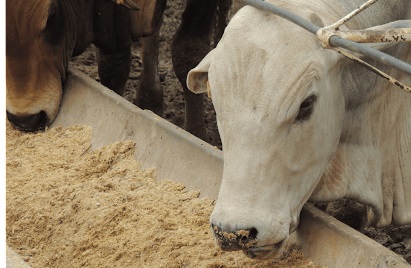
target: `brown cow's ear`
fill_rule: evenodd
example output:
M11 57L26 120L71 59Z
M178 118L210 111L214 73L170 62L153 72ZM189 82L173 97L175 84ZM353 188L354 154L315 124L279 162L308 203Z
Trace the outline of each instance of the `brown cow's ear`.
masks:
M138 10L133 10L130 12L131 20L131 28L133 37L141 37L148 36L154 33L159 30L162 20L163 12L166 7L166 0L146 0L140 5Z
M190 70L187 76L187 81L186 81L188 89L194 93L202 93L207 92L208 72L212 58L214 50L211 50L205 57L194 69Z
M133 9L139 10L143 7L145 2L151 0L111 0L111 1L116 3L117 4L122 5L128 8Z
M112 2L123 6L128 8L132 10L130 14L131 22L130 21L132 34L134 38L139 37L145 37L151 35L158 30L161 24L163 12L166 7L166 0L111 0L107 1L100 1L99 6ZM105 16L100 16L102 19L104 25Z

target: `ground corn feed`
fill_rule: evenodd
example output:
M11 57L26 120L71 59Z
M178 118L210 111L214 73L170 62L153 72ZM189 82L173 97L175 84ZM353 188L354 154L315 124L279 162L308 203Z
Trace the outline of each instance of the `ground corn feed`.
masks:
M7 128L7 243L26 261L33 267L194 267L318 267L310 261L304 258L300 252L293 250L280 259L259 261L250 259L240 252L223 252L215 246L209 224L209 216L213 208L213 200L198 198L199 193L186 191L184 186L169 180L156 181L154 170L141 170L133 155L139 144L129 141L118 142L94 151L90 150L91 131L89 127L79 126L51 128L39 133L23 133L14 129L8 123Z

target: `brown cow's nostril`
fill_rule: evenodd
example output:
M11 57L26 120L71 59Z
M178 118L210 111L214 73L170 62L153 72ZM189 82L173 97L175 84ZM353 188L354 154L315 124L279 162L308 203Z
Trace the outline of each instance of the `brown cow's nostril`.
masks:
M44 111L40 111L39 113L31 115L21 116L17 116L8 112L7 113L7 117L10 122L17 128L22 131L31 132L42 130L45 128L48 121L48 119L47 115Z
M229 251L247 249L251 247L256 245L256 238L258 233L257 229L253 227L249 229L240 229L230 232L224 231L219 227L215 225L211 224L212 229L219 245L221 249Z

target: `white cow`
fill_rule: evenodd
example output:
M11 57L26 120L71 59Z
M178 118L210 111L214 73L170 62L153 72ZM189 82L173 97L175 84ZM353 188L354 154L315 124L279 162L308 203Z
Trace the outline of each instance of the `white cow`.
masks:
M211 223L218 243L224 250L243 250L251 257L267 257L282 252L291 232L297 228L302 207L307 200L318 201L331 201L343 198L352 199L367 205L369 223L375 226L411 223L411 95L390 84L373 73L333 51L323 49L316 37L303 29L277 16L246 6L239 11L229 24L218 46L204 58L202 62L189 73L187 82L190 89L198 93L206 91L209 84L224 152L224 167L222 184L216 205L211 217ZM329 25L364 3L363 0L342 1L338 0L267 0L294 12L318 25ZM382 0L347 23L347 28L362 29L398 20L411 19L411 0ZM411 45L407 43L385 49L394 56L411 63ZM410 86L411 77L393 69L374 64Z

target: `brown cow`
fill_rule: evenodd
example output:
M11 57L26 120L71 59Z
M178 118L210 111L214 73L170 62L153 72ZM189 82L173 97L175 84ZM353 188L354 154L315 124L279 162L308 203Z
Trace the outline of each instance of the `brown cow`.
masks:
M98 56L99 74L102 83L122 96L130 70L131 58L130 45L136 38L150 35L150 37L142 39L144 67L135 104L143 108L147 108L162 114L163 96L157 72L158 42L158 32L167 0L148 1L144 0L107 1L103 0L34 0L30 1L16 0L6 0L6 71L7 97L6 106L8 119L18 128L25 131L34 131L43 129L51 123L58 113L70 58L80 54L93 42L99 49ZM181 24L173 45L173 62L179 79L184 87L186 102L186 129L200 137L205 138L202 105L202 96L195 96L185 87L185 81L188 70L194 67L210 49L211 41L210 37L215 22L222 26L216 32L220 37L225 24L230 0L188 0ZM111 3L117 2L125 5L129 8Z
M152 23L146 33L133 26L133 19L144 21L139 13L107 1L99 0L35 0L31 1L15 0L6 0L6 74L7 96L6 106L8 119L18 128L25 131L34 131L42 129L53 121L58 112L62 95L64 83L66 79L69 59L73 56L80 54L93 42L100 48L99 66L102 83L121 95L130 69L130 48L134 38L153 33L158 30L158 26L161 21L161 15L165 7L165 0L157 0L155 10L150 19Z

